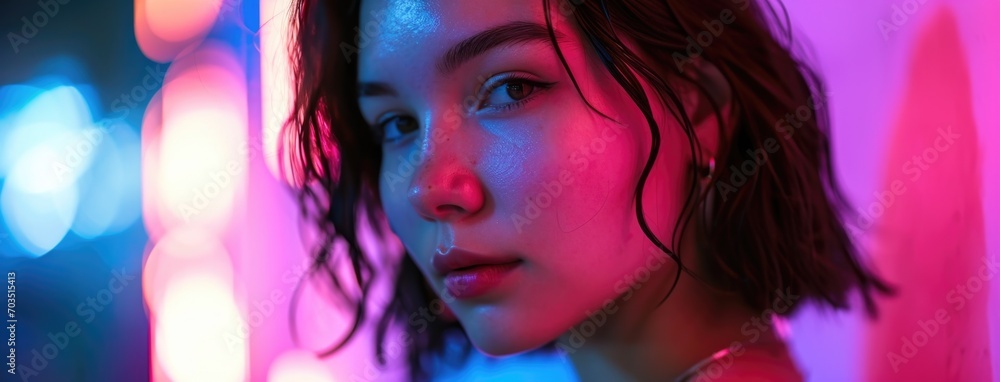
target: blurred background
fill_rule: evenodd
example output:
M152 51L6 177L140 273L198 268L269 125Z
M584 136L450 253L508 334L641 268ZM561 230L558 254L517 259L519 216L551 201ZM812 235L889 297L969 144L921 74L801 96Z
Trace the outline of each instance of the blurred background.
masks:
M342 336L350 320L322 287L300 280L306 269L311 232L300 221L291 187L280 175L277 136L290 104L287 41L290 0L5 0L0 7L0 224L0 269L8 283L8 316L4 356L16 349L16 371L3 370L4 381L366 381L401 379L403 357L389 349L390 366L377 366L371 341L355 341L331 358L315 356ZM860 216L849 224L880 270L903 290L898 298L884 302L882 321L868 322L858 312L837 314L807 309L791 319L789 329L796 357L812 381L888 380L1000 381L1000 290L995 263L1000 247L1000 69L1000 3L996 0L854 0L819 2L785 1L801 57L814 65L827 80L837 171ZM524 355L501 359L475 356L467 367L441 376L439 380L576 380L570 363L556 355Z

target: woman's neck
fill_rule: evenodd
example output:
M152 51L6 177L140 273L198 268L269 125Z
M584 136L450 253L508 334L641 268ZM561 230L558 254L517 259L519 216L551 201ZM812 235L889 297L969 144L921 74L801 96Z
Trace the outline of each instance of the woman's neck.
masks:
M559 347L568 353L582 382L615 380L624 381L672 381L683 374L700 361L710 358L719 351L736 345L744 349L781 342L771 329L761 324L759 315L742 303L739 296L722 294L713 290L686 274L682 274L676 289L667 300L657 307L672 283L675 267L662 267L645 283L635 285L630 296L627 292L615 302L614 309L606 309L606 321L590 336L581 335L582 322L575 334L571 331L560 338L560 343L573 345Z

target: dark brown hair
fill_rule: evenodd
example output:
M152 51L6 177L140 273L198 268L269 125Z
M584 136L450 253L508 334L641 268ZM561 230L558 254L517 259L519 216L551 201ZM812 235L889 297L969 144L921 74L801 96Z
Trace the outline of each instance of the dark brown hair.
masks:
M851 211L837 184L832 163L824 87L818 76L791 54L793 44L786 16L768 5L748 0L644 0L622 1L578 0L542 0L553 45L552 12L560 12L574 19L607 69L643 112L653 137L652 149L636 189L638 220L648 239L679 264L674 286L685 268L675 250L691 220L702 223L697 240L708 279L716 287L741 295L746 304L758 312L769 308L776 290L792 290L806 300L836 309L848 309L851 290L859 291L868 313L875 315L874 294L892 294L891 288L864 265L843 222ZM367 318L366 305L378 266L395 271L394 297L377 322L376 351L379 362L385 362L384 340L389 325L402 324L410 335L407 352L413 379L427 377L429 355L443 355L451 334L468 349L468 342L458 323L435 320L420 329L406 323L409 316L435 299L416 266L405 253L400 264L380 264L360 247L360 221L368 221L381 236L384 217L378 195L381 146L361 116L356 95L358 32L361 6L358 1L298 0L294 8L293 64L296 89L293 112L282 138L291 148L292 168L299 184L300 209L306 220L320 229L321 240L313 252L312 275L327 279L355 309L354 325L346 336L322 355L332 354L353 338ZM645 81L658 91L686 132L692 153L699 144L679 90L667 79L693 80L691 59L703 60L718 70L730 86L732 111L727 122L736 127L722 140L710 194L693 186L668 247L650 232L642 208L642 194L661 142L659 128L641 84ZM740 168L755 150L776 145L777 149L748 174ZM348 261L354 280L342 280L333 272L338 261ZM337 242L346 244L346 258L332 250ZM721 105L714 104L714 114L722 124ZM568 73L568 65L556 45L557 53ZM704 206L711 197L711 217ZM630 50L622 40L627 40L637 51ZM691 171L693 185L699 174ZM697 88L708 99L706 88ZM742 176L746 181L731 184ZM665 300L673 289L664 291Z

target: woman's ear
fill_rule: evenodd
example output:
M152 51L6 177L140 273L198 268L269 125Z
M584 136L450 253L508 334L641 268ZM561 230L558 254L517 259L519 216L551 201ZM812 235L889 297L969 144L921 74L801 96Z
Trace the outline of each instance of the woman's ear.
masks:
M693 70L686 71L686 107L699 145L693 165L706 166L711 159L718 158L720 152L727 143L733 132L732 113L732 89L729 83L716 66L699 57L692 62Z

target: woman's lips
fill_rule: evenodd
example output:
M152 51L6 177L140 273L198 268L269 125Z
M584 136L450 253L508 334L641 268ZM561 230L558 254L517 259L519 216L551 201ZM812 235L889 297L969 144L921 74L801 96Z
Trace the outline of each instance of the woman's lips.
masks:
M487 264L474 266L453 270L444 275L444 282L446 290L453 296L460 299L469 299L481 296L498 286L504 279L522 263L519 261L500 264Z

